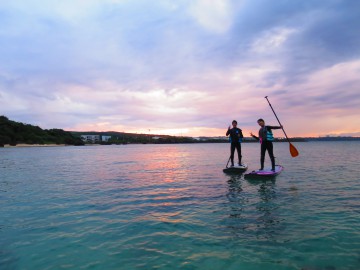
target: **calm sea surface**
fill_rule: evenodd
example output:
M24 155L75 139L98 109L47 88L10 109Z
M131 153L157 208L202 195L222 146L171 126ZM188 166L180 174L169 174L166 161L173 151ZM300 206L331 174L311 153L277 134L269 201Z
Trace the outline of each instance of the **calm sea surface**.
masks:
M227 175L222 172L229 157L229 144L136 145L68 147L0 148L0 270L45 269L237 269L306 269L312 270L360 269L360 171L359 166L360 142L309 142L294 144L301 154L298 158L291 158L288 143L275 143L275 157L286 168L275 180L261 181L246 180L242 175ZM243 161L249 165L249 170L259 169L259 143L243 144ZM265 162L269 165L268 155Z

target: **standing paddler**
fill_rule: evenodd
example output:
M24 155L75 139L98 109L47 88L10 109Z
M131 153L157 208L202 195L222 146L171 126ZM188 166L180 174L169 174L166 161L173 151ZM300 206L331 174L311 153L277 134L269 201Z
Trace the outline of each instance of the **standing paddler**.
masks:
M272 129L282 129L282 125L280 126L267 126L265 125L265 121L262 119L258 119L257 123L258 123L261 128L259 130L258 137L256 136L251 132L250 135L254 138L260 141L261 147L261 156L260 160L261 166L260 170L264 170L265 153L267 150L271 160L272 170L273 171L275 171L275 158L273 152L273 144L274 138L272 133Z
M229 140L231 145L230 149L231 155L230 157L231 161L231 167L234 167L234 157L235 149L237 150L238 156L238 165L240 166L244 165L241 162L242 157L241 152L241 141L243 137L243 135L242 130L237 127L237 122L238 121L234 120L232 122L232 128L228 127L228 129L226 133L226 136L229 136Z

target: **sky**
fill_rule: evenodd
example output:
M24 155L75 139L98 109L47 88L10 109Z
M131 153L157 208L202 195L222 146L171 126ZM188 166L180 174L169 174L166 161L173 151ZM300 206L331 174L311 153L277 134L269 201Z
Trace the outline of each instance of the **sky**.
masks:
M10 1L0 0L0 114L12 120L39 126L44 129L59 128L70 131L111 131L192 136L223 136L232 120L236 119L245 136L258 130L257 119L264 118L267 125L279 125L264 96L268 97L288 136L360 136L360 1L354 0L167 0L14 0ZM275 135L281 137L281 131L275 131Z

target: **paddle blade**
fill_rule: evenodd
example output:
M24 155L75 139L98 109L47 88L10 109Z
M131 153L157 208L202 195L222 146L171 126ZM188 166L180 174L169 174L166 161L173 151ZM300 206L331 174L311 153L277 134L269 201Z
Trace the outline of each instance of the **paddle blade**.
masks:
M299 155L299 153L297 149L290 143L289 142L290 153L292 157L295 157Z

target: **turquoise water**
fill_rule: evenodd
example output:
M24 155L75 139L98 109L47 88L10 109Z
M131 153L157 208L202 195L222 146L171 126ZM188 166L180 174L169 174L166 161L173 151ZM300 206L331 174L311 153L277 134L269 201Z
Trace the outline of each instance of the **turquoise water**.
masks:
M301 154L298 158L290 158L288 143L275 143L275 154L285 169L275 180L261 181L245 180L242 175L226 175L222 171L228 159L229 144L133 145L83 147L1 148L0 154L0 269L172 269L354 269L360 269L360 197L359 172L360 142L310 142L294 144ZM259 168L259 144L243 144L243 157L250 170Z

